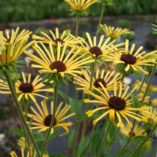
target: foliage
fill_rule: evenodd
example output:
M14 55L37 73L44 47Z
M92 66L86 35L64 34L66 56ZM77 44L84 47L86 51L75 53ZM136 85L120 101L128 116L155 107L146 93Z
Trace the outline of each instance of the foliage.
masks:
M29 21L37 20L48 19L52 17L58 18L59 17L65 17L70 13L68 9L67 5L65 5L64 0L16 0L11 0L3 1L5 0L0 0L0 8L1 12L0 17L0 21L4 22L17 21ZM144 0L140 1L134 0L114 0L114 5L106 7L106 13L104 14L113 15L119 15L126 14L130 15L145 14L153 14L157 13L157 1L155 0ZM101 13L99 8L101 4L99 3L98 3L91 7L91 8L89 12L89 16L97 16Z

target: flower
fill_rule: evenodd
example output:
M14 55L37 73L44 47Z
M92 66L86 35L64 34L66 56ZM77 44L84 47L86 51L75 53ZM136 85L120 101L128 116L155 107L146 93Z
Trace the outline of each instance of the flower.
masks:
M153 99L151 102L152 106L157 106L157 99Z
M142 121L148 124L153 125L157 124L157 109L152 107L153 106L144 106L146 107L146 111L142 112L141 112L143 116Z
M135 137L142 136L146 136L146 131L140 126L136 124L135 124L134 128L128 125L127 125L123 128L120 129L120 132L124 135L130 137L130 136Z
M75 11L81 11L79 12L87 10L91 5L97 2L97 0L65 0L66 3Z
M117 27L116 28L111 26L107 26L106 24L102 25L101 23L100 27L104 32L106 36L106 37L110 37L112 39L116 39L123 35L130 33L129 32L129 30L128 29L124 29Z
M105 117L107 115L109 115L110 122L117 123L118 128L119 127L123 127L124 125L124 119L131 127L132 123L129 119L130 118L140 121L141 120L141 116L135 112L143 110L143 108L136 108L131 106L132 102L133 103L130 97L133 92L134 92L135 88L130 91L129 92L129 87L127 86L122 85L122 83L117 84L117 82L115 82L114 85L114 90L113 90L109 93L104 87L102 83L100 83L100 84L102 88L101 90L97 88L92 92L88 90L86 90L86 94L87 94L93 97L91 100L87 99L84 100L85 103L96 103L100 105L95 107L97 108L87 111L86 113L88 117L90 117L97 112L101 113L102 110L105 110L104 111L99 117L95 119L93 123L94 125L99 121Z
M24 31L19 32L19 28L15 29L17 30L12 30L10 34L9 35L9 31L8 33L7 31L5 35L1 30L0 33L0 67L6 65L7 65L16 61L19 56L28 48L32 45L32 42L28 43L27 43L30 36L31 32L27 30L22 30Z
M37 155L36 151L34 150L32 145L29 145L29 148L28 145L28 144L25 138L23 137L21 137L18 141L18 146L20 149L20 153L21 153L19 157L36 157ZM12 151L9 153L11 157L18 157L17 153L14 151ZM49 157L49 155L47 154L43 154L43 157Z
M49 35L43 32L41 32L41 35L43 36L33 35L33 39L37 40L35 41L40 41L44 43L48 43L47 44L51 43L55 46L57 46L59 42L62 45L67 44L69 46L77 46L77 45L79 42L79 38L75 37L69 32L66 30L65 30L61 33L60 33L58 28L55 28L55 32L54 32L51 30L49 30Z
M116 52L111 54L107 56L106 56L105 60L110 62L114 64L119 65L119 70L123 72L125 71L126 72L132 71L135 72L141 72L145 74L149 74L148 73L144 68L144 66L153 66L156 61L156 53L157 51L152 51L154 52L146 53L145 51L141 51L143 50L143 47L141 47L136 50L135 48L135 44L132 44L130 48L129 47L129 40L126 40L125 45L125 49L120 49L119 52Z
M52 44L49 44L49 48L45 47L46 46L42 43L39 44L35 44L33 48L35 49L38 56L36 56L27 52L27 54L35 64L32 64L32 67L41 69L38 71L41 73L56 73L61 76L64 77L65 73L66 75L68 74L72 76L76 76L76 75L81 73L80 69L87 67L88 64L93 62L93 60L85 54L80 54L80 50L76 50L75 48L71 48L70 51L66 45L62 46L60 45L62 44L58 43L56 53Z
M18 94L18 101L21 101L23 97L24 98L27 100L30 99L34 102L36 102L35 96L38 96L44 98L48 98L42 94L39 93L46 92L53 92L53 88L45 88L45 85L43 83L43 79L38 75L33 79L32 80L32 75L30 74L29 73L26 79L26 76L22 71L21 76L22 76L21 80L18 80L15 84L16 93ZM10 90L8 84L4 80L0 80L0 94L10 94Z
M73 116L74 116L74 113L68 114L67 116L67 114L71 108L69 104L68 106L67 103L63 108L63 103L61 102L58 106L54 115L54 105L52 101L51 104L51 108L49 112L48 107L46 101L42 101L40 107L39 104L35 103L35 107L38 109L36 109L32 107L31 108L32 113L28 114L28 115L31 119L31 125L32 123L31 129L35 129L39 131L40 132L44 132L50 128L51 121L52 119L52 123L51 134L53 133L55 128L63 128L65 131L65 133L68 133L69 131L68 127L72 126L73 123L64 121Z
M147 88L147 86L149 91L153 92L157 92L157 86L151 85L149 87L148 86L148 84L144 82L142 88L141 87L141 92L145 93L144 92ZM140 87L142 83L142 81L138 80L136 80L134 84L134 86Z
M101 88L100 81L104 87L108 90L109 90L113 89L114 85L114 82L120 80L121 77L119 73L117 73L114 71L110 72L112 71L98 70L100 69L96 70L96 74L93 78L92 87L91 89L96 88ZM76 77L74 83L75 83L80 86L82 87L76 89L80 90L89 89L90 85L91 76L91 72L88 70L83 70L81 76Z
M83 49L81 50L87 52L89 54L94 58L101 57L103 57L111 53L116 50L118 49L116 48L120 46L124 44L118 44L113 46L113 45L115 41L113 39L111 42L110 38L107 38L106 41L104 35L101 35L100 39L96 39L98 38L95 36L92 38L89 33L86 33L87 41L82 39L83 41L79 44L82 45Z

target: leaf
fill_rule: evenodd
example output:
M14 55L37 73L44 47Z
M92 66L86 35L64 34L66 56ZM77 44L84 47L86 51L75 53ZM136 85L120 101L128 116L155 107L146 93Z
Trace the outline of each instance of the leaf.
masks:
M131 98L133 102L133 107L139 107L140 105L140 104L137 98L133 93L131 96Z
M157 34L157 21L155 21L152 25L152 30L153 32L151 33L156 34Z
M63 154L50 154L49 157L67 157Z
M10 131L14 134L20 137L23 137L24 136L24 132L19 128L10 128Z
M71 106L72 112L75 112L78 117L79 118L80 118L84 115L83 114L82 110L83 100L79 100L69 97L69 102L72 107Z

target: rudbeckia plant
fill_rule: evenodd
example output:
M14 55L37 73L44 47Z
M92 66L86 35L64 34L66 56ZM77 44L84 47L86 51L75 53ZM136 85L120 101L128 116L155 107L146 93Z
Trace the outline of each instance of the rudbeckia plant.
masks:
M64 0L74 13L77 18L76 29L76 36L69 31L63 30L59 27L50 30L46 33L41 31L38 35L28 30L14 29L9 33L0 32L0 95L11 95L17 110L17 113L21 122L20 127L15 129L14 133L20 136L16 147L20 150L12 149L8 154L12 157L107 157L143 157L143 152L148 151L155 150L154 142L156 138L155 132L157 131L157 99L150 97L157 91L157 87L151 83L155 75L157 63L157 50L149 52L142 47L135 44L128 40L118 40L119 37L131 31L117 27L108 26L100 23L103 16L104 10L102 10L98 24L103 31L98 36L98 32L93 35L87 32L83 36L79 31L79 18L90 6L95 4L98 0ZM49 142L59 139L66 138L66 151L56 154L53 147L49 151L48 146ZM31 71L28 72L19 66L18 61L23 60L23 56L27 56L30 61L30 67ZM137 79L133 82L127 85L125 78L132 76ZM102 9L112 2L109 0L100 0L103 5ZM157 27L153 24L153 31ZM70 91L73 87L73 92ZM29 50L32 49L34 53Z

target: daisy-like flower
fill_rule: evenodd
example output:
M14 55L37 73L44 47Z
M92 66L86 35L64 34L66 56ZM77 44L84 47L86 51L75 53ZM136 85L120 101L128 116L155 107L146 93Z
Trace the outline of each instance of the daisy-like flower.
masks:
M157 86L151 85L150 85L148 89L149 91L153 92L157 92ZM137 81L134 83L134 86L140 87L142 83L143 82L139 80L135 80ZM147 89L148 85L147 83L143 83L143 85L141 91L141 92L145 93L143 92Z
M43 80L38 74L33 80L31 74L28 74L27 78L26 76L22 71L22 76L21 80L18 80L15 84L16 93L18 94L18 101L21 101L22 98L29 99L30 99L34 102L36 102L36 101L35 97L38 96L42 98L47 98L47 97L40 93L45 92L53 92L53 89L51 88L46 88L44 84L43 85ZM7 82L6 82L2 80L0 80L0 94L10 94L9 86L8 86Z
M74 48L68 49L67 45L61 46L60 42L57 46L57 51L56 53L52 44L51 45L50 43L48 48L42 43L38 44L35 44L33 48L34 48L38 56L32 54L28 52L27 53L27 54L35 64L32 64L32 67L40 69L39 72L42 73L56 73L61 76L64 77L64 75L68 74L72 76L76 76L76 75L81 73L80 69L87 67L88 64L93 62L93 60L85 54L79 52L81 51Z
M115 80L116 81L119 81L121 78L120 74L115 72L115 71L110 72L112 71L98 70L100 69L96 70L96 74L93 78L93 84L91 89L96 88L101 88L100 82L107 90L109 90L113 89L114 85ZM76 77L74 83L75 83L78 85L82 87L76 89L80 90L89 89L90 85L91 76L91 72L88 70L83 70L81 76Z
M70 109L70 105L68 105L66 104L63 108L63 103L61 102L58 106L55 112L55 115L53 115L54 111L54 105L52 101L51 104L51 108L49 112L47 105L45 101L42 101L40 107L39 104L35 103L35 107L38 109L36 109L32 107L31 108L32 113L28 114L28 115L31 119L31 129L35 129L39 131L40 132L44 132L49 129L51 123L51 119L53 123L52 125L51 134L55 131L53 130L57 128L62 128L66 131L64 132L67 133L69 132L69 128L67 128L73 125L73 123L71 122L67 122L66 120L71 117L74 116L74 113L68 114L68 113Z
M69 32L65 30L61 33L60 32L58 28L56 28L54 32L51 30L49 30L49 36L47 33L43 32L41 32L41 35L43 36L33 35L33 39L37 40L35 41L40 41L44 43L48 43L47 44L51 43L55 46L57 46L59 42L62 45L67 44L69 46L77 46L77 45L80 41L80 39L76 37L75 37Z
M147 111L143 112L142 113L143 116L142 121L148 124L154 125L157 124L157 109L150 106L146 106L146 110Z
M93 4L97 2L97 0L65 0L66 3L70 6L72 10L82 12L80 11L85 11L86 10Z
M130 137L130 136L135 137L142 136L146 136L146 131L140 126L136 124L133 129L131 126L127 125L123 128L120 129L120 132L124 135Z
M106 24L102 25L101 23L100 27L104 32L106 36L106 37L110 37L112 39L116 39L123 35L130 33L129 32L129 30L127 29L125 29L117 27L116 28L111 26L107 26Z
M0 31L0 67L4 65L7 65L16 61L19 56L28 48L32 45L32 42L28 43L27 43L30 36L31 32L27 30L22 30L24 31L19 32L19 28L15 29L17 30L13 30L9 33L10 32L2 33L4 32Z
M34 150L32 145L29 145L29 149L26 143L26 141L24 137L21 137L18 141L18 146L20 149L20 156L19 157L36 157L37 155L36 151ZM16 152L15 151L11 151L10 154L11 157L18 157L18 156ZM49 155L47 154L43 154L43 157L49 157Z
M153 106L157 106L157 99L153 99L151 102L152 107Z
M132 123L129 119L130 118L140 121L141 120L141 116L135 112L140 111L145 109L142 108L136 108L131 106L132 102L133 103L130 97L133 92L136 89L132 89L130 92L128 86L123 86L121 82L117 85L116 81L114 84L114 88L113 92L109 93L104 86L100 83L102 90L101 90L97 88L92 92L88 90L86 90L86 93L94 98L92 99L84 99L85 103L96 103L100 105L98 106L94 109L87 111L87 116L90 117L97 112L102 113L99 117L94 120L93 124L95 125L95 124L106 116L109 115L109 118L111 122L116 123L118 127L123 127L124 125L124 121L126 121L131 127ZM102 110L103 112L103 113L101 112Z
M137 45L133 44L132 44L130 48L129 45L129 40L126 40L125 47L125 49L120 49L119 52L113 53L105 57L106 60L114 64L119 65L119 70L127 72L131 71L137 72L141 72L145 74L149 74L148 73L144 68L144 66L153 66L156 61L157 56L157 51L153 51L149 53L143 51L143 47L141 47L137 49L134 47Z
M90 54L90 56L94 57L92 58L103 57L105 55L109 54L116 50L118 46L122 46L124 44L118 44L113 46L113 45L115 41L113 39L111 42L110 38L107 38L106 41L104 35L101 36L100 39L96 39L98 38L95 36L92 38L89 33L86 33L87 40L88 41L84 40L79 44L82 45L83 49L83 51L88 52L86 53Z

